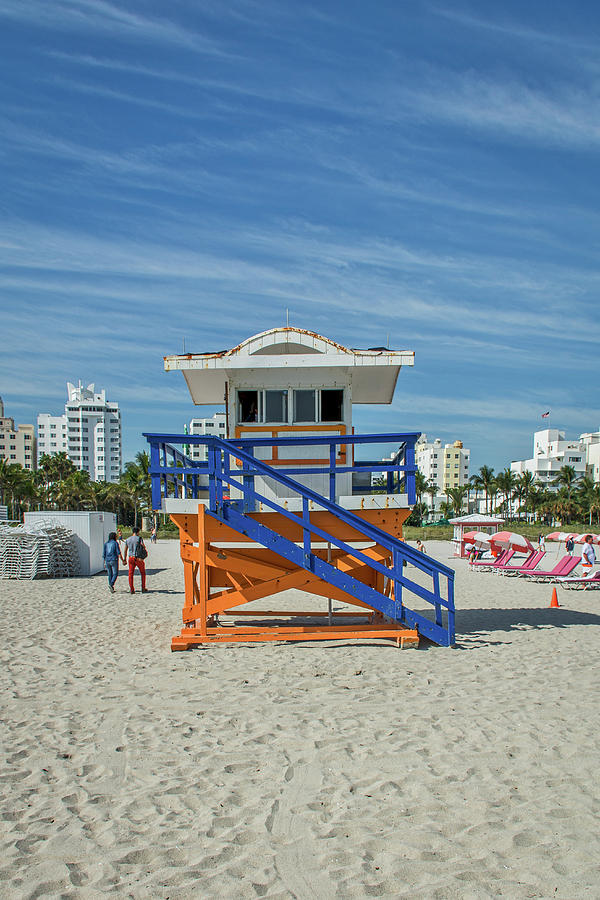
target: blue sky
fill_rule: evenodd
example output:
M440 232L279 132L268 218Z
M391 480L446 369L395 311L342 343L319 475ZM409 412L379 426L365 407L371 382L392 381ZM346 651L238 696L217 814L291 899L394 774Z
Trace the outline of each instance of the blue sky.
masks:
M1 149L0 250L0 388L7 414L28 423L40 412L62 413L68 381L94 382L123 408L125 460L143 448L142 431L179 431L191 415L213 412L192 406L182 375L163 372L162 355L187 351L223 350L259 331L289 322L355 347L383 345L416 351L415 368L401 371L393 406L355 408L357 431L420 430L446 441L461 437L472 450L472 472L484 463L499 468L530 453L533 429L548 423L573 435L600 427L598 346L600 334L599 283L600 11L597 4L400 2L265 2L54 0L0 0Z

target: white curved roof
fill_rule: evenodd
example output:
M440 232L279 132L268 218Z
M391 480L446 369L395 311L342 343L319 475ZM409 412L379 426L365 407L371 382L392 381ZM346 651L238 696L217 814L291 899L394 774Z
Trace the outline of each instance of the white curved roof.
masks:
M252 355L259 354L282 355L304 353L352 353L353 351L325 337L302 329L291 327L272 328L247 339L231 350L227 351L226 355L239 354L245 354Z
M271 374L279 368L282 370L282 384L309 384L322 381L326 384L336 380L352 384L352 403L391 403L398 374L403 365L414 366L414 351L392 351L387 348L351 349L313 332L293 327L274 328L251 337L230 350L195 354L191 353L164 357L165 371L183 371L194 405L223 403L226 383L252 377L257 387L261 387L261 373L268 369Z

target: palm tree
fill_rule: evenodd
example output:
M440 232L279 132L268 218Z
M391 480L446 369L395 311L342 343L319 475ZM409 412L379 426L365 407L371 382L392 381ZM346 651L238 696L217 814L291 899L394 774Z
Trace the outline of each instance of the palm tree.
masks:
M498 489L504 496L504 500L501 505L501 509L503 506L508 516L510 512L510 500L512 499L516 484L516 475L507 467L505 470L497 474L495 481Z
M582 506L582 512L585 511L589 514L589 525L591 526L592 522L593 508L595 508L595 502L598 494L600 494L600 485L597 485L590 476L586 475L579 480L577 487L577 497Z
M423 493L426 491L427 479L420 470L417 470L415 474L415 485L416 497L417 503L420 503L422 498Z
M38 464L38 470L44 474L47 483L52 483L63 480L78 470L64 451L54 455L44 454L41 456Z
M576 485L580 478L575 471L574 467L569 465L564 465L561 468L556 477L552 482L553 486L564 487L570 500L575 489Z
M429 494L432 499L431 505L433 509L434 504L433 499L437 493L438 489L436 484L432 482L423 475L418 469L415 476L415 485L417 505L425 506L425 509L421 511L421 518L429 512L429 508L424 504L422 504L422 500L423 494Z
M542 511L550 500L553 495L542 486L538 486L537 483L529 490L528 500L531 511L535 514Z
M475 504L478 511L479 511L479 493L483 488L482 482L480 477L477 473L469 477L469 483L470 489L475 492Z
M486 509L486 513L489 513L489 498L495 483L493 468L483 465L485 466L480 467L478 475L474 477L479 479L480 488L485 492Z
M110 483L103 483L101 487L100 497L100 501L102 508L116 513L117 517L117 521L121 523L129 521L129 514L134 511L130 492L122 479L118 482Z
M43 454L40 458L38 466L37 482L38 496L45 507L56 508L62 506L66 509L77 508L69 505L71 503L69 490L65 483L79 471L64 451L55 455Z
M466 485L447 489L446 493L449 500L450 507L456 516L461 514L465 497L468 491L468 486Z
M76 470L69 475L54 484L51 495L54 502L58 507L67 510L89 510L94 508L94 489L90 480L89 472Z
M150 463L149 453L145 451L141 451L136 454L135 460L140 469L143 498L144 505L148 514L152 511L152 481L149 473Z
M600 484L595 484L593 488L589 493L587 497L587 500L589 512L589 521L591 526L593 513L597 514L597 522L600 524Z
M448 518L453 512L453 507L452 503L449 499L441 502L440 507L440 512L444 518Z
M517 477L514 494L520 500L519 512L524 511L525 513L525 517L527 517L529 498L535 484L535 475L527 470Z
M422 525L423 517L427 514L428 510L427 504L423 503L416 503L412 510L410 515L406 522L407 525L416 526L418 527Z
M10 498L10 517L15 520L20 512L21 501L30 498L34 495L33 485L33 481L28 470L23 469L21 465L17 463L12 463L2 467L0 474L2 489L2 497L7 499Z
M436 483L430 480L425 487L425 492L430 496L431 500L431 508L433 512L435 505L435 498L438 493L438 487Z
M134 519L136 527L138 523L138 512L144 508L149 515L152 509L151 478L148 471L149 467L149 456L146 451L136 453L135 461L126 463L125 470L121 478L121 482L129 492L134 509Z
M561 487L556 493L547 495L547 498L541 507L543 511L549 512L564 524L568 524L577 515L577 505L574 499L570 495L568 487Z
M10 480L9 473L9 467L11 464L4 458L0 458L0 505L4 505L4 501L5 491Z

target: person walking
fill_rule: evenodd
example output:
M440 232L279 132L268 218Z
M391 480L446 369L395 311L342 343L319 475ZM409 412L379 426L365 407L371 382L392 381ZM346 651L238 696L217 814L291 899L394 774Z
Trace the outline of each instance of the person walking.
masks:
M582 550L581 563L584 576L590 573L595 562L595 553L592 542L593 538L591 534L586 535Z
M150 539L151 543L156 543L157 539L157 528L156 524L154 524L151 531Z
M569 536L566 541L565 545L565 549L568 554L572 554L572 553L574 549L574 540L572 536Z
M125 548L124 563L128 561L129 570L128 575L130 593L134 595L134 572L136 567L139 569L141 577L141 589L142 593L146 593L146 573L144 560L147 556L147 552L143 540L139 534L139 529L136 525L132 530L132 535L125 542Z
M116 532L111 532L108 536L108 540L104 543L103 552L104 566L107 572L109 588L112 594L116 591L114 586L118 576L119 559L122 559L118 542Z

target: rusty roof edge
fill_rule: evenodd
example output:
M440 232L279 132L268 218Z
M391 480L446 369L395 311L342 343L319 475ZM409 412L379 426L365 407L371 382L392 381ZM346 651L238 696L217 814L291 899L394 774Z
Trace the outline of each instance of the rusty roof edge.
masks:
M312 331L292 326L281 326L253 335L241 342L233 348L219 351L209 351L198 353L173 354L163 359L171 358L188 359L202 357L215 359L238 353L243 347L260 338L279 333L285 333L302 335L319 340L335 348L345 354L367 354L374 353L381 354L410 353L414 351L397 351L382 347L366 348L349 348L334 340Z
M415 356L415 351L409 350L375 349L371 350L356 348L342 348L345 355L355 355L381 357L382 356ZM163 356L163 360L165 363L169 360L189 360L201 358L206 359L218 359L231 355L239 349L239 346L228 351L196 353L174 354ZM333 342L329 342L336 346L342 347Z

